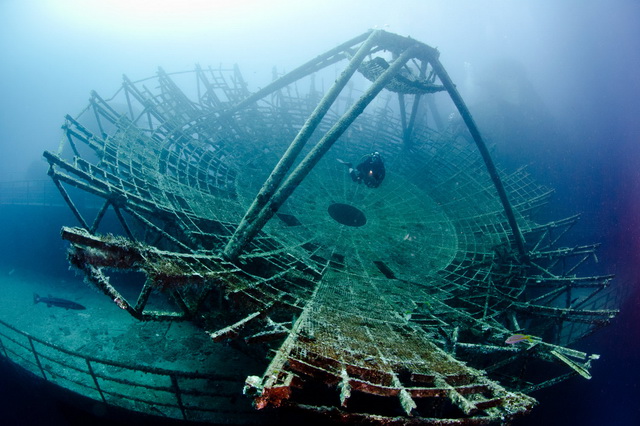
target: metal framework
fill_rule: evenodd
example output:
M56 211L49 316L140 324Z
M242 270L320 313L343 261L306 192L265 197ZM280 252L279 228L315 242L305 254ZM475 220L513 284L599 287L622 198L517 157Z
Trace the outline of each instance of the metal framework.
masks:
M86 109L76 117L67 116L63 128L65 136L57 152L45 152L50 175L82 227L63 227L62 237L70 242L69 261L121 308L140 320L194 320L216 341L231 340L240 348L264 355L266 370L246 379L244 392L254 398L255 407L301 408L343 420L364 420L383 423L483 424L504 422L529 411L537 402L528 393L576 375L590 379L590 362L598 357L569 348L571 344L607 324L616 313L607 289L612 275L577 275L595 259L596 245L563 247L560 242L579 217L539 223L534 218L552 192L533 183L523 168L508 175L497 169L465 104L438 59L439 51L415 40L378 30L363 34L319 56L252 94L238 69L202 69L170 75L160 69L155 77L135 82L125 77L121 88L107 101L94 92ZM354 160L377 149L386 159L387 177L379 189L353 183L340 159ZM468 135L432 129L430 122L440 123L434 99L438 92L447 92L460 113L476 146L467 142ZM127 296L113 281L114 274L140 270L146 277L135 297ZM90 193L102 203L98 210L82 211L73 202L74 192ZM113 211L123 230L119 236L100 232L106 213ZM327 213L330 207L347 217L355 212L367 222L356 227ZM157 293L172 303L173 309L155 309L148 300ZM507 345L504 340L518 332L531 336L522 343ZM315 89L323 77L333 82L327 91ZM398 98L398 108L388 101Z

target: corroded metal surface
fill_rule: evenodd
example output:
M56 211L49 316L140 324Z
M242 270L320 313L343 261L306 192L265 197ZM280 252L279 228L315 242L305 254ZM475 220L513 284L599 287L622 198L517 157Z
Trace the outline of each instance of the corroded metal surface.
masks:
M537 403L528 393L576 375L589 378L590 362L598 357L568 348L572 343L607 323L616 313L605 291L613 277L577 274L595 257L596 245L562 247L561 238L579 218L539 223L535 218L552 192L535 184L522 169L507 175L496 168L470 114L431 47L417 41L376 30L342 44L251 95L238 70L201 69L170 75L160 70L155 78L134 82L125 77L122 88L108 101L93 93L89 106L78 117L67 117L60 151L45 153L51 176L82 226L63 229L62 237L71 243L70 262L120 307L141 320L192 320L217 341L230 341L265 358L265 370L247 378L244 392L254 398L256 407L297 407L341 421L355 420L391 424L497 424L529 411ZM378 150L386 160L386 178L378 189L354 183L344 164ZM433 130L429 122L440 122L432 97L446 90L462 115L476 145L469 144L466 134ZM142 272L145 278L134 296L124 294L112 278L123 272ZM73 191L90 193L103 204L101 209L83 212L73 204ZM101 232L105 215L113 214L122 227L119 237ZM358 213L358 226L348 226L328 212L347 205L343 214ZM164 295L172 309L151 307L150 296ZM518 332L529 336L517 345L505 344L505 340ZM315 88L324 77L334 85L324 93ZM390 96L399 101L399 109L390 105Z

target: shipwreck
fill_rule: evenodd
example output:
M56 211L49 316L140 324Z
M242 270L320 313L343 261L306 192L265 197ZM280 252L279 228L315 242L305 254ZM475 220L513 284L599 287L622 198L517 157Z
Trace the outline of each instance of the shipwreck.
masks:
M524 168L508 173L496 167L481 133L434 48L413 39L375 29L335 47L251 93L239 69L203 68L173 74L160 69L155 76L135 82L124 76L121 87L109 99L92 92L89 104L78 116L66 116L59 150L44 153L52 179L80 225L62 228L62 238L69 242L68 261L120 308L142 321L192 321L214 340L262 358L265 367L229 391L252 399L257 410L305 410L333 420L388 424L502 424L528 412L537 404L532 392L571 378L589 380L591 363L599 357L571 348L575 342L607 324L617 311L608 292L613 276L579 272L595 261L597 244L564 246L562 240L579 215L546 222L536 219L553 192L535 183ZM383 156L387 174L377 189L354 182L344 165L376 150ZM175 418L204 421L225 407L224 401L195 400L177 392ZM437 101L449 97L465 126L448 127L439 116ZM135 295L121 291L113 276L142 276ZM106 212L116 214L120 232L101 232ZM74 201L78 194L92 198L96 209L84 209ZM172 378L171 389L181 389L180 380ZM104 402L118 403L101 392Z

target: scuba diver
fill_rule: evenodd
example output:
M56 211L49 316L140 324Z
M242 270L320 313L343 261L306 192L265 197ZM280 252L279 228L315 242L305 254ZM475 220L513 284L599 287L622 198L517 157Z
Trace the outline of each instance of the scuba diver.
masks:
M345 165L349 168L349 173L353 181L359 183L364 183L367 187L376 188L381 184L385 176L385 169L384 162L381 156L378 152L373 152L373 153L365 155L361 158L359 163L354 170L352 163L343 161L338 159L339 162Z

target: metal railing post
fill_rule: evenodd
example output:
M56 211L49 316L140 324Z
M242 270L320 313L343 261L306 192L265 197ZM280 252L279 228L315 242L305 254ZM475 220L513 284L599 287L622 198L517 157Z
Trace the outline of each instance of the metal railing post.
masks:
M5 347L2 341L2 339L0 339L0 348L4 354L4 356L8 359L10 359L7 352Z
M37 352L33 343L32 338L31 336L27 335L28 340L30 345L37 365L41 372L43 378L48 381L48 379L42 366Z
M95 385L96 389L99 393L101 398L104 403L108 403L107 402L101 389L98 382L92 367L89 359L85 358L84 357L89 372L92 378Z
M172 373L170 376L172 387L175 393L177 403L180 409L184 420L188 420L187 417L186 413L182 400L180 390L176 376Z

